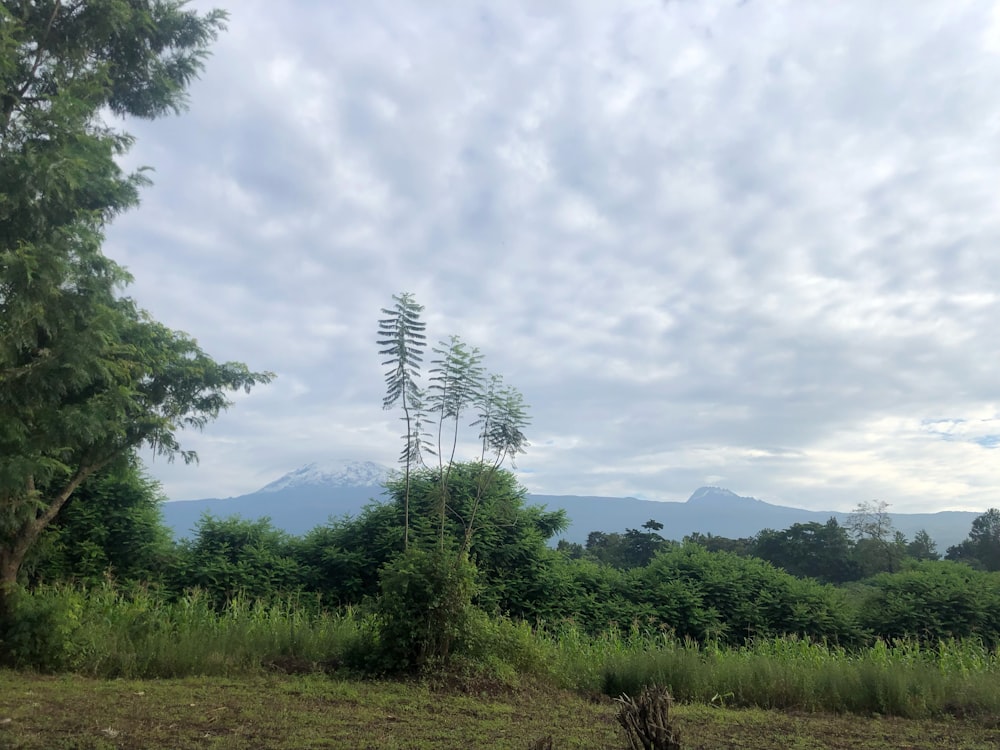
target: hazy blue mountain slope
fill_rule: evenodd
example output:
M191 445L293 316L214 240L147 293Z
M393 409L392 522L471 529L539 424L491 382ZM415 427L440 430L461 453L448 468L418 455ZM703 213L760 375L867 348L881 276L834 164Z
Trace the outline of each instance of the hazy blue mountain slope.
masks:
M566 511L571 525L560 538L583 543L591 531L620 532L654 520L664 524L663 537L679 540L694 531L735 538L752 536L764 528L783 529L795 523L824 522L833 515L843 524L849 513L812 511L765 503L715 486L698 488L687 502L665 502L613 497L529 495L529 503ZM369 462L334 462L326 465L310 464L289 473L253 493L234 498L170 502L164 504L164 519L177 535L186 537L204 511L222 517L237 515L250 519L269 516L276 527L298 535L339 516L356 515L369 501L385 499L382 482L390 470ZM930 514L892 514L896 528L910 538L923 527L937 543L940 552L966 538L976 513L955 511Z

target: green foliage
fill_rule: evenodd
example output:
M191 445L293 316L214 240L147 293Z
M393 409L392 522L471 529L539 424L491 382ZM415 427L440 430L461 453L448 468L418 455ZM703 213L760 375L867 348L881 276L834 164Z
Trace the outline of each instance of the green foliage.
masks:
M555 611L553 592L566 582L561 576L561 557L545 543L566 525L564 512L524 505L525 491L509 471L495 470L474 462L453 466L446 529L446 550L461 550L467 531L473 530L469 555L478 570L479 592L475 601L487 610L531 618L563 616L563 610ZM330 604L353 604L379 595L379 570L403 551L403 530L405 482L402 478L389 482L390 503L369 505L357 518L339 519L311 531L293 547L305 588L320 593ZM411 501L414 512L411 543L423 549L439 548L439 530L432 519L440 494L440 476L436 470L424 469L411 476Z
M892 715L916 718L950 713L987 715L1000 705L1000 693L992 683L1000 669L996 653L985 652L976 643L948 641L927 649L912 641L887 642L879 640L870 648L854 651L824 643L792 638L762 639L741 647L728 649L669 640L656 643L635 635L623 647L590 657L604 664L598 675L607 694L634 693L646 684L664 684L678 700L770 709ZM969 663L969 670L951 669L953 663Z
M318 593L331 605L359 604L364 598L378 596L379 569L393 557L403 550L403 509L394 505L372 503L367 506L357 518L343 518L315 528L305 535L295 547L295 554L300 566L304 586L310 591Z
M522 395L516 388L504 384L502 376L493 374L486 380L486 386L477 402L478 412L477 419L471 424L480 428L479 438L482 444L481 461L491 461L494 467L499 467L508 458L514 463L518 455L526 450L528 443L523 431L529 424L527 408Z
M428 411L437 417L438 493L432 512L437 521L439 546L444 550L450 490L449 483L460 435L460 419L467 409L475 407L478 413L471 425L479 427L478 438L482 446L479 462L495 473L508 458L512 461L528 446L523 430L529 422L523 396L515 389L504 385L501 376L487 376L479 349L467 346L457 335L436 347L427 399L417 380L425 342L424 325L418 317L424 308L417 304L409 293L393 296L396 306L382 310L388 317L379 321L380 353L385 357L387 394L382 403L386 409L401 400L407 427L401 461L404 466L404 548L408 547L410 524L410 479L412 470L425 452L435 452L426 443L424 425ZM468 551L483 486L482 484L467 518L463 547Z
M437 452L442 467L453 463L459 432L459 419L472 404L483 398L485 372L481 364L484 358L477 347L469 347L457 336L452 335L448 342L442 342L432 351L439 356L431 363L435 366L430 370L430 384L428 390L427 407L438 417ZM451 422L450 446L443 442L445 424Z
M857 640L859 634L837 590L806 579L798 579L760 560L723 553L710 553L697 546L686 546L660 554L648 567L635 570L640 584L637 599L652 606L661 622L673 628L679 636L740 643L747 637L768 637L787 634L796 634L819 638L827 637L849 642Z
M814 522L803 524L797 523L782 531L763 530L754 539L750 550L751 554L782 568L793 575L801 577L811 577L824 582L839 583L857 579L860 575L858 565L854 558L852 545L845 529L839 525L835 518L830 518L824 525Z
M96 677L167 677L246 674L272 668L305 671L327 669L345 662L375 625L352 610L334 614L321 611L310 599L273 597L268 603L236 597L220 609L205 593L195 590L175 599L140 588L125 590L107 583L93 587L43 586L15 598L15 616L3 644L13 666L49 672L70 670Z
M807 579L799 579L760 560L727 553L712 553L695 544L661 550L648 566L621 571L586 560L563 560L571 578L568 586L554 592L565 617L571 618L590 633L600 632L613 622L625 627L634 622L646 628L704 642L742 643L746 638L793 634L832 638L847 643L859 642L861 634L843 597L835 588Z
M406 430L400 461L404 467L404 528L403 543L406 548L409 542L409 479L412 468L422 463L422 454L431 449L425 437L423 395L419 385L420 369L426 344L425 325L420 318L423 309L409 292L393 296L394 307L382 309L382 313L389 317L379 320L378 335L379 354L385 358L381 364L388 367L385 377L387 391L383 401L383 409L389 409L401 402Z
M136 459L127 457L87 479L74 494L56 519L45 531L24 565L27 581L32 587L42 582L78 582L94 586L108 578L121 582L146 583L165 583L167 570L175 563L175 552L170 530L162 522L160 485L146 475Z
M937 548L936 544L925 529L921 529L915 534L914 539L906 545L906 552L907 556L919 562L933 560L937 560L941 559L941 555L937 552Z
M566 526L564 512L525 506L526 490L517 483L513 474L478 462L454 464L450 472L445 522L446 549L464 549L479 570L481 588L478 603L487 609L523 616L533 615L546 595L546 584L551 581L551 568L559 562L558 556L546 547L546 541ZM441 495L444 478L438 471L426 469L416 473L412 479L411 502L415 517L426 519L434 517ZM427 524L414 529L415 542L426 547L435 543L438 530ZM387 487L398 508L403 490L402 483L389 482Z
M673 545L656 532L664 527L656 521L650 520L642 527L645 531L628 529L622 534L618 533L590 532L585 545L585 554L596 561L622 569L645 566L654 558L657 553Z
M728 552L742 556L756 556L754 550L755 538L743 538L733 539L699 532L695 532L683 538L683 544L696 544L711 552Z
M958 545L949 548L946 555L946 559L967 563L975 567L990 571L1000 571L1000 510L992 508L973 521L969 536L966 540Z
M56 671L71 667L77 648L75 637L81 622L81 616L86 600L82 593L77 591L49 589L30 594L23 589L16 589L9 600L10 616L0 622L0 663L15 668L29 668L44 671Z
M466 632L461 645L461 657L477 671L485 676L501 680L509 684L516 683L520 677L546 680L551 678L550 666L551 651L546 642L527 622L503 616L489 616L479 608L473 608L468 615Z
M448 616L448 623L463 622L447 649L461 668L514 685L521 676L592 694L636 693L644 684L663 684L682 702L806 711L830 711L914 717L996 715L1000 710L1000 655L975 639L922 643L913 639L875 641L861 649L795 637L759 638L729 647L714 641L702 643L636 624L589 634L573 623L542 630L505 618L490 618L466 603L461 617ZM311 599L284 599L265 604L238 598L219 611L205 595L193 592L175 601L140 589L127 592L104 584L94 588L45 587L17 596L19 630L9 634L8 653L16 654L16 666L51 671L71 670L98 677L178 677L192 675L246 675L274 669L301 671L326 670L348 663L372 668L373 647L393 649L391 633L380 628L381 620L350 611L337 614L323 613ZM421 627L432 617L420 608L416 589L453 568L449 559L440 568L437 549L410 555L386 574L387 587L403 587ZM467 572L446 585L467 588L472 578ZM402 669L403 663L384 658L381 669ZM412 635L399 620L399 634L413 645ZM430 588L441 591L440 580ZM403 607L394 616L405 617Z
M1000 574L982 572L963 565L938 561L929 561L918 564L914 569L892 574L882 574L867 582L867 593L860 608L860 621L869 631L886 638L910 637L932 642L945 639L977 637L992 647L1000 644Z
M178 0L112 0L68 6L57 2L5 2L0 5L0 400L0 616L2 620L24 557L84 480L142 443L165 455L194 460L194 453L181 451L175 433L185 427L201 428L229 405L226 393L270 380L270 373L254 373L240 363L216 363L189 337L158 324L118 292L129 276L101 253L104 229L113 217L136 204L143 174L124 175L117 160L131 144L130 137L107 126L104 113L151 118L182 107L185 87L199 71L209 45L223 25L225 14L216 10L200 16Z
M396 672L420 670L430 665L447 665L452 655L453 649L467 638L475 586L476 570L465 554L445 551L435 548L430 551L412 547L383 567L381 574L381 592L376 609L379 620L379 638L376 650L372 657L377 671Z
M198 522L193 538L181 544L174 589L197 588L218 608L237 598L247 597L252 600L270 600L297 590L302 579L295 544L290 536L272 526L270 519L246 520L236 517L217 519L206 513Z

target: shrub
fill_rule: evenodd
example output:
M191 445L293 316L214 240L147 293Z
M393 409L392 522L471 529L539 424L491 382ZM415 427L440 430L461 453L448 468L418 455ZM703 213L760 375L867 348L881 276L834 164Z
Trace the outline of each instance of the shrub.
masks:
M21 589L15 590L11 600L10 616L0 621L0 654L10 666L49 672L71 668L77 648L74 636L80 625L84 601L83 594L63 586L31 594Z
M381 575L381 594L376 608L380 633L373 665L377 671L394 672L419 670L431 663L446 665L452 655L453 647L467 636L475 587L476 569L465 554L439 549L430 551L412 547L384 566Z

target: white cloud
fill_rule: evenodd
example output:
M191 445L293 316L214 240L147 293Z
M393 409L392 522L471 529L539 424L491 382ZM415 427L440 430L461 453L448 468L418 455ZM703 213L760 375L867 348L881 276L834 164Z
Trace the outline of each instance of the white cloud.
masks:
M173 497L241 494L311 459L349 455L392 463L399 450L394 415L380 412L382 377L373 337L380 311L400 289L416 292L435 340L456 332L484 350L489 366L523 389L534 413L534 446L519 464L537 491L610 493L681 499L702 483L724 483L738 493L832 510L878 496L899 510L987 506L998 479L989 445L999 398L996 389L1000 220L996 6L984 3L658 3L455 4L287 2L277 14L272 3L241 2L180 119L128 124L139 140L127 163L157 167L143 206L114 225L107 248L137 276L132 293L162 321L193 333L208 351L282 376L192 441L203 453L200 470L153 467Z

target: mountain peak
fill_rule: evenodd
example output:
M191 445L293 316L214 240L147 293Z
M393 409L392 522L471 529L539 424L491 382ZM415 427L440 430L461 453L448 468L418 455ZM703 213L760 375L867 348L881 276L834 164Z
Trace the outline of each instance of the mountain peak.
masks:
M687 502L692 503L703 503L715 501L731 502L742 500L754 500L754 498L743 498L735 493L727 489L715 486L704 486L697 489L690 497Z
M387 467L368 461L331 460L323 462L312 462L290 472L261 488L258 492L275 492L292 487L312 485L330 485L360 487L379 487L391 472Z

